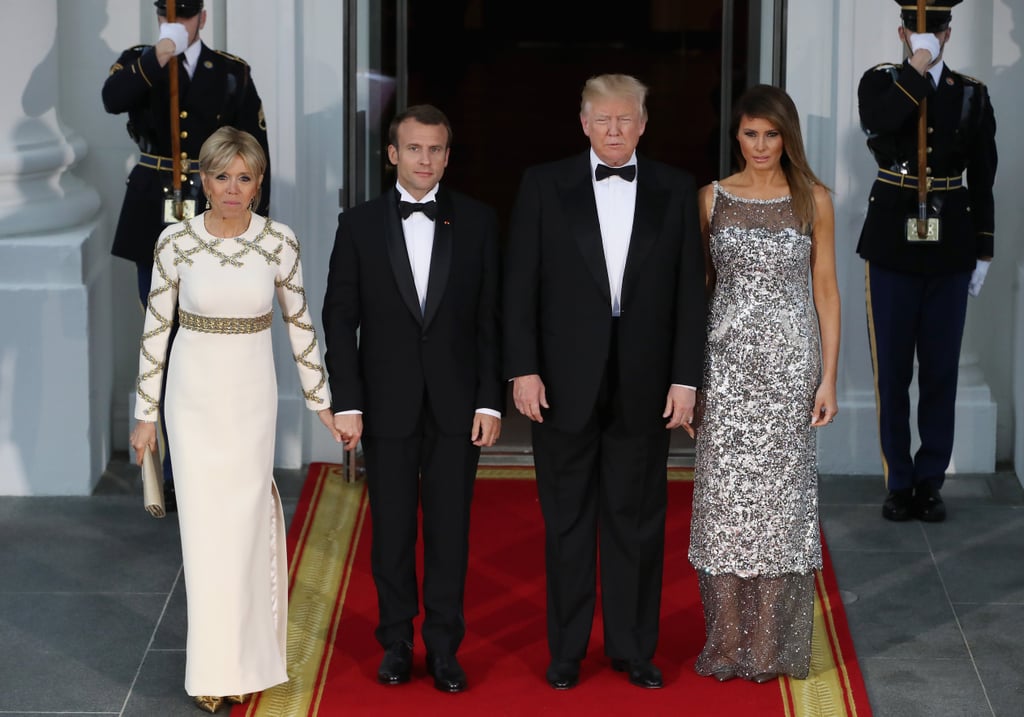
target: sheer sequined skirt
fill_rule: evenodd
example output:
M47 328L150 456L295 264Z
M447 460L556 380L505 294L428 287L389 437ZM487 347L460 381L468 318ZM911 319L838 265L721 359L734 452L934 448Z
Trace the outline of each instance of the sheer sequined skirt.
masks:
M704 571L697 571L706 625L707 641L694 667L699 674L706 676L724 672L749 679L761 674L774 673L804 679L809 674L814 606L814 573L742 578L732 574L713 575Z

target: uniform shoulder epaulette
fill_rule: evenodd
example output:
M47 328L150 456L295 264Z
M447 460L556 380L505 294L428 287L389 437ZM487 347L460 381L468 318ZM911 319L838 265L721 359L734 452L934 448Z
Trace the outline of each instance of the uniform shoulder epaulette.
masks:
M248 67L248 63L242 58L238 56L224 51L218 50L214 50L215 53L235 62L239 63Z
M956 72L955 71L952 73L956 75L960 78L965 82L969 84L980 85L984 85L984 83L980 80L962 73Z
M902 64L891 63L885 62L887 63L881 63L871 68L872 70L879 71L889 71L893 69L898 69L902 68Z
M145 44L143 45L138 45L128 48L128 51L134 51L140 53L140 54L154 46Z

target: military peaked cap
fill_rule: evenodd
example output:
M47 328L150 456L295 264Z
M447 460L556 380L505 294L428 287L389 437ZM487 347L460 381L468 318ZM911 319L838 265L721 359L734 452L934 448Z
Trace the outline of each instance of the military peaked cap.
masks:
M204 4L203 0L176 0L175 4L176 18L190 18L200 13L204 9ZM167 0L157 0L153 3L157 9L158 16L166 16Z
M964 0L926 0L926 31L930 33L942 32L948 28L951 17L951 9ZM913 32L917 32L917 4L902 0L895 0L901 9L901 15L904 26Z

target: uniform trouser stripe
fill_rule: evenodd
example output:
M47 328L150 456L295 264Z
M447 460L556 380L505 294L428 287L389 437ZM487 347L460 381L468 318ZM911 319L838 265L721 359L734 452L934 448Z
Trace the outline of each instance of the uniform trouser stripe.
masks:
M870 271L870 262L865 260L865 283L866 315L873 374L876 408L876 427L878 431L884 483L888 488L889 469L884 450L881 450L881 422L880 418L881 404L878 381L878 361L875 329L871 290Z

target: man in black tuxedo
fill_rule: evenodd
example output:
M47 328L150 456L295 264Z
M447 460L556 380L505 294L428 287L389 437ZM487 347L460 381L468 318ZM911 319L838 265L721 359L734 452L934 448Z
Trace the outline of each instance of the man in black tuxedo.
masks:
M416 569L417 508L422 505L424 553L423 601L425 614L422 631L428 669L438 690L456 693L466 688L466 675L454 656L464 635L463 596L467 567L470 506L480 447L493 445L499 436L504 387L501 381L498 320L499 264L496 216L491 208L439 184L450 155L451 127L444 113L429 105L417 105L399 114L390 125L388 157L397 170L397 184L379 197L340 214L323 312L326 352L336 425L350 450L362 439L373 529L372 568L378 594L379 622L375 635L386 651L377 675L380 683L394 685L410 679L414 619L418 612Z
M599 535L605 648L615 670L627 672L631 683L648 688L662 687L662 674L652 663L658 635L667 493L666 474L669 430L682 425L691 434L696 389L701 381L705 327L704 266L694 180L689 174L635 154L646 123L646 86L625 74L592 77L583 88L580 120L592 149L564 160L532 168L524 174L512 218L504 286L505 375L513 379L515 408L531 419L538 488L546 529L548 642L552 660L545 676L552 687L564 690L576 685L590 634L596 597L596 556Z

